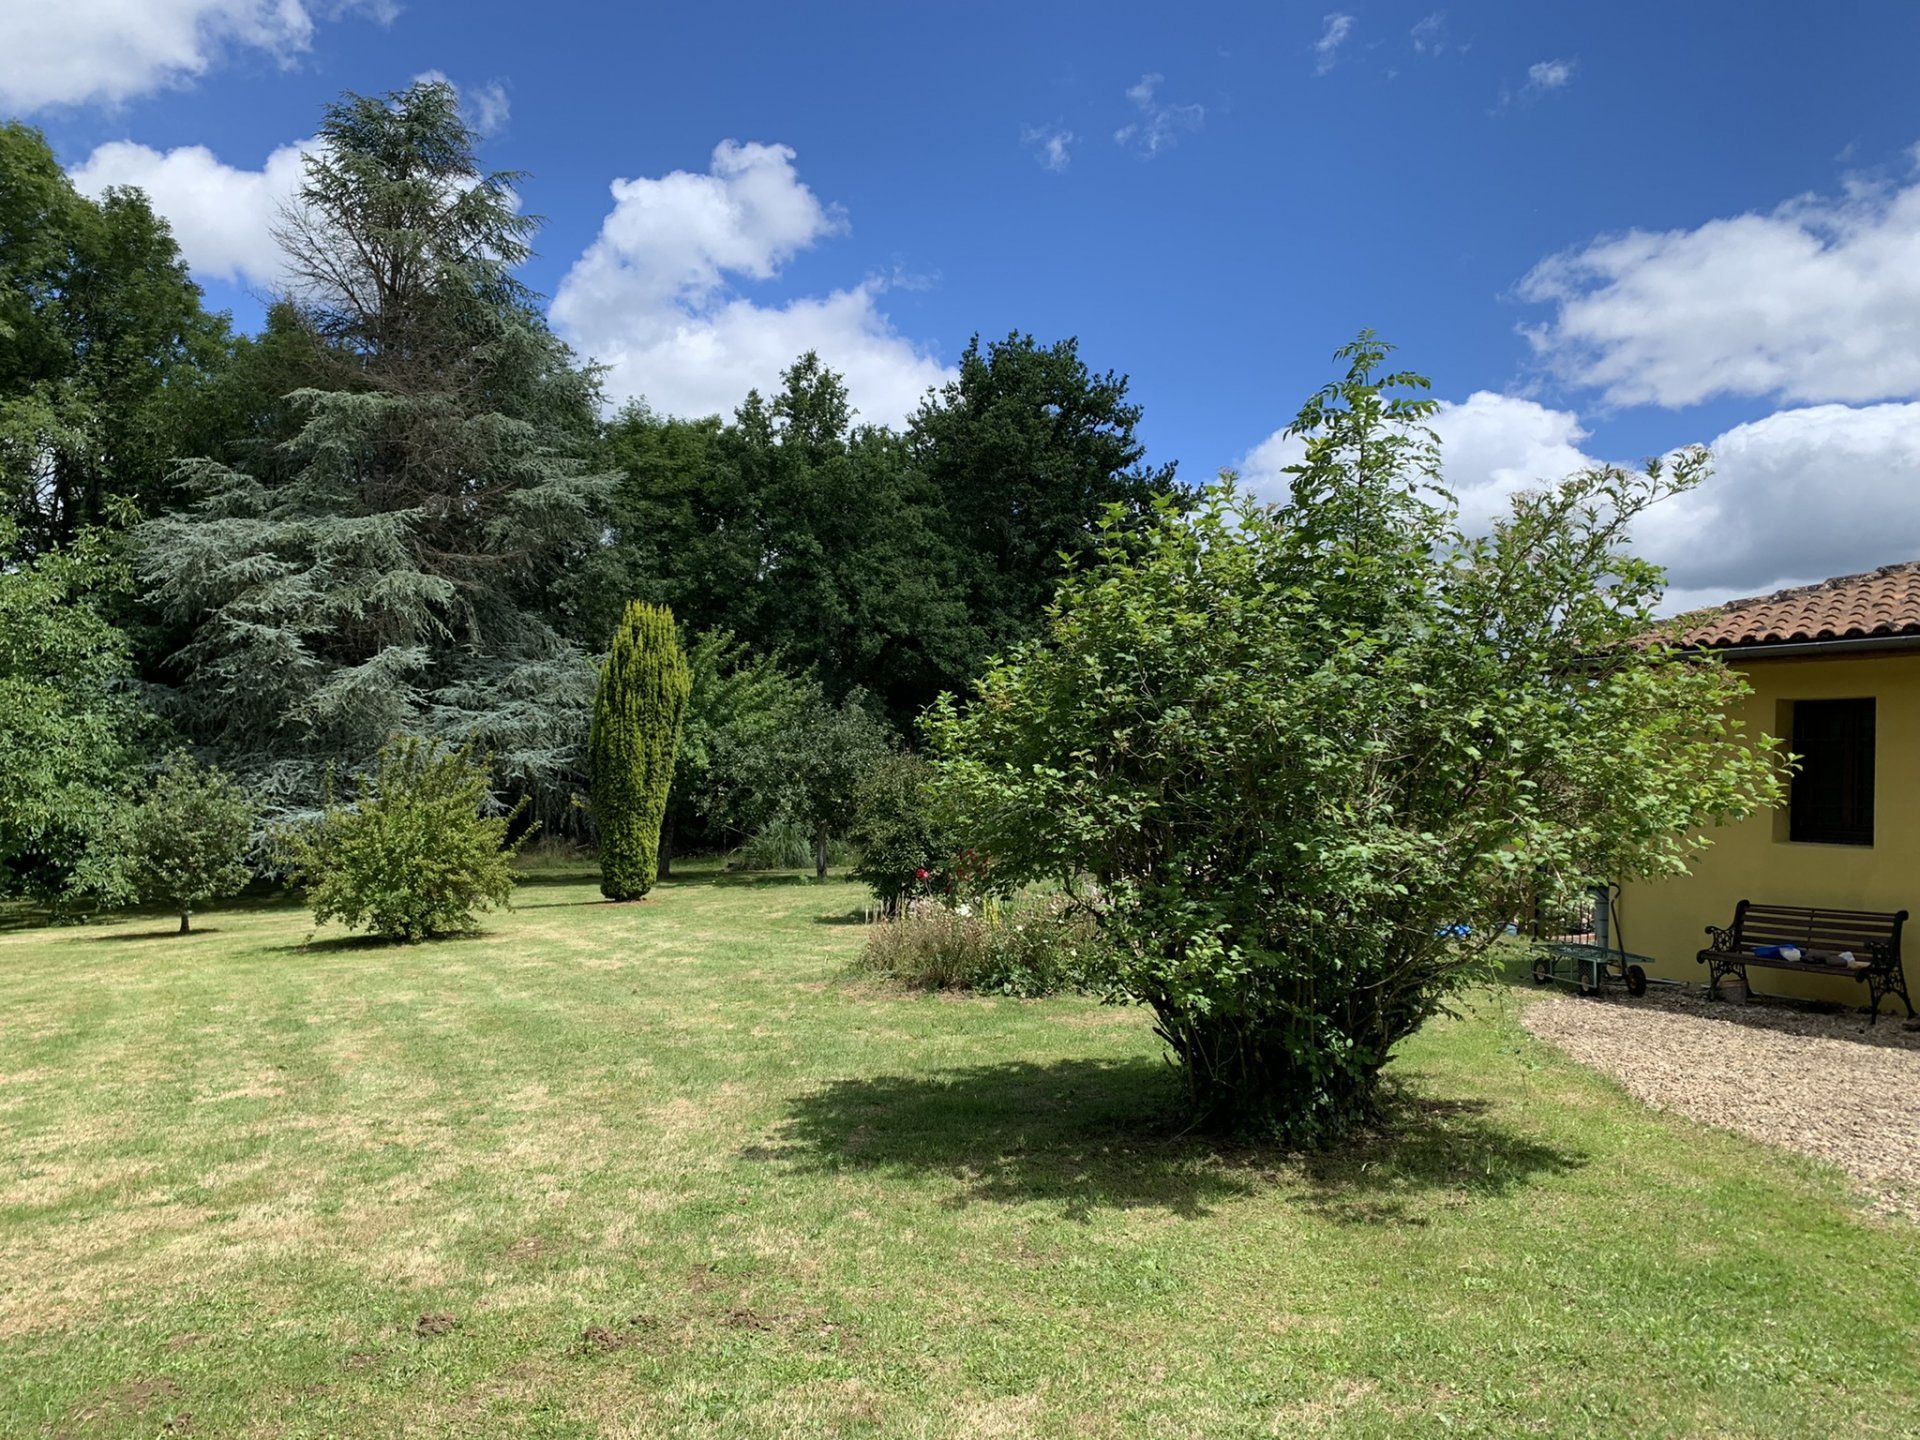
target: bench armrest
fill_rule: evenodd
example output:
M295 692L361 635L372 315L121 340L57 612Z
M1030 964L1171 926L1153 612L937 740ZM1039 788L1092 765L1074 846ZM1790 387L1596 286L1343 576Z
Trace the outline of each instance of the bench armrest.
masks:
M1722 952L1732 952L1738 947L1734 929L1710 925L1705 928L1705 932L1710 938L1710 949Z

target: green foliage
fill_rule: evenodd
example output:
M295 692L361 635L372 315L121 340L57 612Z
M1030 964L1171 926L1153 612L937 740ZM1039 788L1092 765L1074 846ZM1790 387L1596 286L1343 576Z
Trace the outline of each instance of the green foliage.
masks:
M1069 565L1091 554L1100 522L1116 506L1125 523L1139 523L1161 502L1189 504L1192 493L1175 481L1173 466L1149 467L1136 429L1143 411L1127 399L1127 376L1089 370L1073 338L1042 346L1031 336L1016 332L983 346L976 334L960 359L957 378L926 400L911 422L906 441L920 492L939 499L936 529L955 561L953 608L964 620L943 638L947 689L958 690L981 674L989 658L1040 632L1056 586Z
M844 853L840 843L852 822L855 793L862 775L893 747L894 733L869 707L868 697L857 693L838 705L829 702L818 683L770 667L758 676L764 686L748 720L715 749L715 763L706 783L719 812L750 837L742 853L752 856L752 868L787 868L807 861L799 846L810 849L817 876L824 877L830 864Z
M0 123L0 515L13 521L6 556L31 555L74 542L82 528L103 522L117 504L151 514L173 495L172 462L197 437L202 389L230 347L224 317L208 316L168 228L139 191L113 188L97 200L77 194L40 132L18 123Z
M135 692L127 637L106 617L105 608L125 587L124 569L105 536L88 529L69 546L46 552L26 563L0 568L0 892L57 895L73 884L76 864L114 817L125 777L139 762L139 743L148 724ZM0 519L0 549L6 549L17 533L11 523Z
M919 899L871 929L857 968L862 972L924 989L963 989L1033 998L1077 987L1086 973L1101 968L1095 957L1105 943L1090 915L1060 894L1003 903L993 899L951 905Z
M833 836L844 835L852 824L856 793L861 779L890 748L894 738L890 728L862 703L865 697L857 694L836 707L816 693L795 724L783 731L775 748L769 753L770 773L784 777L787 797L784 813L811 826L815 837L816 876L824 879L829 866Z
M1170 470L1145 467L1124 377L1090 373L1070 341L1045 348L1018 334L996 345L968 347L957 383L929 398L904 435L857 423L842 380L810 353L789 368L776 395L750 395L730 421L670 419L630 406L609 425L598 458L621 475L611 508L613 543L565 583L570 621L578 638L603 634L607 595L630 595L667 604L692 631L726 630L751 651L813 674L832 700L863 690L902 731L937 693L967 684L990 653L1037 630L1066 554L1084 553L1108 504L1141 514L1155 495L1181 494Z
M816 831L803 821L780 817L765 824L750 834L729 859L730 868L746 871L770 871L799 869L816 864ZM849 854L843 842L829 841L829 860L833 863L843 863Z
M589 767L594 820L599 839L603 894L614 900L638 899L650 892L657 878L659 845L691 684L691 674L669 610L635 601L628 606L600 674L589 744Z
M932 893L947 884L958 846L952 833L936 818L930 785L931 772L926 760L909 752L891 751L877 758L856 781L848 835L861 855L853 874L868 883L888 916L896 915L904 899Z
M555 338L514 270L527 258L535 221L520 212L511 174L482 171L450 86L423 83L388 97L349 96L328 109L296 205L279 233L292 279L290 300L276 307L261 346L246 357L252 384L292 387L229 446L237 461L187 466L193 505L141 527L140 569L160 621L183 640L168 669L181 680L171 702L188 732L221 757L277 813L299 813L317 804L329 766L359 767L395 732L478 738L495 757L504 784L535 797L545 816L567 811L591 711L592 663L551 626L553 571L596 543L607 480L585 468L596 419L596 385Z
M1306 445L1286 503L1260 506L1223 481L1190 520L1164 505L1144 535L1109 530L1098 566L1063 586L1046 638L991 669L965 712L948 702L931 722L943 794L1003 885L1049 876L1089 897L1113 943L1104 989L1150 1006L1206 1118L1270 1128L1299 1143L1333 1140L1367 1113L1393 1048L1485 967L1485 949L1531 894L1560 898L1592 880L1680 874L1707 826L1773 802L1780 791L1771 743L1749 744L1730 718L1745 685L1718 662L1635 641L1652 627L1661 573L1622 549L1632 521L1652 502L1698 483L1703 454L1635 474L1601 467L1521 497L1489 539L1465 538L1436 479L1438 459L1419 376L1381 373L1386 348L1366 336L1342 353L1349 370L1304 407L1293 431Z
M148 903L167 903L180 915L180 933L189 933L191 913L205 901L230 896L245 887L252 875L247 859L252 840L254 816L250 800L233 779L218 769L197 764L184 750L167 755L147 792L124 812L110 855L104 857L131 898Z
M516 813L490 813L490 762L469 743L458 748L402 736L382 747L374 773L360 777L352 803L336 803L331 796L318 818L291 826L282 842L287 870L306 889L317 924L335 920L389 939L411 942L476 930L475 912L510 906L514 882L512 858L532 832L507 840Z
M696 636L686 650L691 687L663 832L661 874L665 874L674 848L727 846L771 822L788 802L789 777L777 771L784 733L800 722L817 688L768 658L754 656L727 631L710 631Z

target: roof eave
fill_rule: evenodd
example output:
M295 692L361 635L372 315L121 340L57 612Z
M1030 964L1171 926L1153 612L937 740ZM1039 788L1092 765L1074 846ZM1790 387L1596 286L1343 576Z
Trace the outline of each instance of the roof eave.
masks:
M1694 645L1677 647L1697 653L1710 653L1743 660L1784 659L1805 656L1837 656L1860 653L1920 651L1920 632L1895 635L1859 636L1800 641L1764 641L1727 645Z

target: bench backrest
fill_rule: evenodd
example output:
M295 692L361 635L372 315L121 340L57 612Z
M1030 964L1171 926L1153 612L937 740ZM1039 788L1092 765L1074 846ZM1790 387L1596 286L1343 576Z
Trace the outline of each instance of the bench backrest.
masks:
M1877 945L1897 958L1899 952L1901 928L1909 912L1876 912L1760 904L1743 900L1737 906L1734 927L1737 948L1749 951L1758 946L1788 945L1833 952L1852 950L1864 958Z

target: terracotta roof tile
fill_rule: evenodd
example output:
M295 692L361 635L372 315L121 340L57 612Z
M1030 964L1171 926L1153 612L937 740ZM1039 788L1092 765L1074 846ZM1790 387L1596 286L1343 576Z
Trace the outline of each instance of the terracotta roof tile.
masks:
M1670 635L1674 643L1691 648L1734 648L1920 634L1920 560L1883 566L1866 573L1832 578L1813 585L1782 590L1766 596L1738 600L1676 618Z

